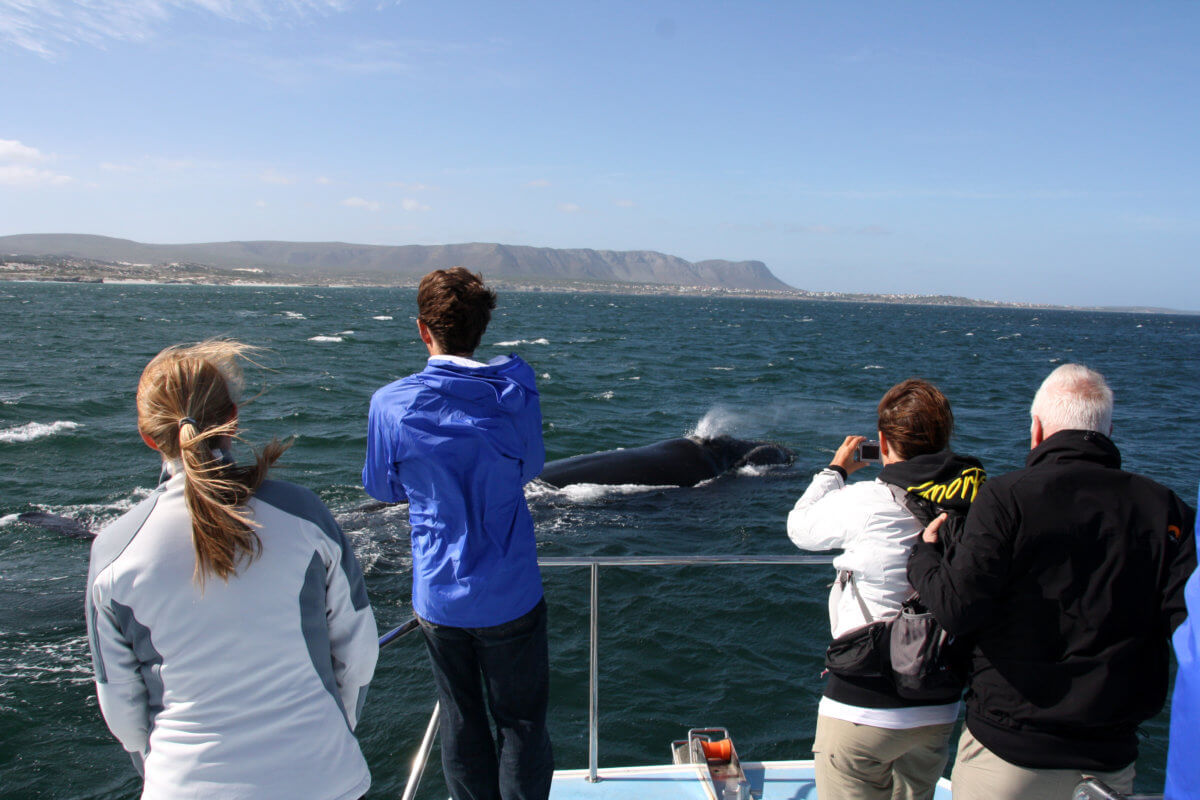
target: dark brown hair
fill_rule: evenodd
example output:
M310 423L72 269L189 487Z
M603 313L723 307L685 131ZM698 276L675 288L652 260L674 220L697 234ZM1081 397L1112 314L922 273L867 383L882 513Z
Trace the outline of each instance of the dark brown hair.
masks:
M418 291L418 319L428 327L433 336L448 354L470 356L478 346L487 327L496 304L496 294L485 286L481 275L459 266L431 272L422 279Z
M949 401L937 387L927 381L913 378L904 381L890 388L878 404L878 430L887 438L889 445L897 451L897 456L905 459L946 449L949 444L954 422Z
M137 391L138 430L151 440L166 459L182 461L185 499L192 525L192 540L196 555L195 580L202 585L207 574L213 574L227 581L243 560L251 560L261 552L261 543L243 506L265 478L269 468L289 446L274 440L259 454L253 466L239 467L217 456L213 451L224 437L237 437L236 395L242 384L238 361L254 348L232 340L212 340L193 345L169 347L158 354L142 372Z

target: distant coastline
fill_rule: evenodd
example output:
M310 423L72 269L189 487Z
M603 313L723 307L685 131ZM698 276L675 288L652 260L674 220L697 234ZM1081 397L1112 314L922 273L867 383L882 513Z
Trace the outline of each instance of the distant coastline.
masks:
M97 284L344 288L416 288L417 281L406 277L332 275L310 272L302 275L258 268L221 268L200 264L150 265L63 256L0 255L0 282L48 282ZM562 293L598 293L659 296L739 297L789 300L910 305L1084 311L1127 313L1197 315L1197 311L1147 307L1095 307L994 301L947 295L880 293L816 292L797 289L759 289L612 281L489 278L489 284L503 290Z

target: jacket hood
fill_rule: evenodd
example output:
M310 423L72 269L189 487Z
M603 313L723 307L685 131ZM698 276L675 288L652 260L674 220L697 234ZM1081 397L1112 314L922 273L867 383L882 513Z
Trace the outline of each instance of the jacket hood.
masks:
M422 383L444 396L478 408L496 408L508 413L518 412L526 406L531 396L537 397L535 378L532 368L518 356L497 356L486 364L478 367L466 366L447 361L432 360L416 378Z
M987 478L986 473L980 461L974 457L958 455L948 450L936 453L926 454L885 466L880 472L878 479L905 492L909 496L923 499L934 507L934 516L944 510L965 514ZM911 504L906 503L915 514ZM923 514L917 514L918 518L922 518ZM927 525L928 520L922 519Z
M1027 467L1037 464L1063 463L1073 461L1088 461L1112 468L1121 468L1121 456L1117 447L1108 436L1095 431L1085 430L1063 430L1048 437L1028 454L1026 461Z

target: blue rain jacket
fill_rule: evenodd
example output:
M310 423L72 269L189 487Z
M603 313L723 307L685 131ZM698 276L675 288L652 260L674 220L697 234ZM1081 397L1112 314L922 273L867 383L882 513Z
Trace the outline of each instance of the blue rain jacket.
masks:
M372 398L369 412L367 454L362 476L366 492L384 502L409 502L413 564L412 606L416 615L433 623L457 627L486 627L506 623L530 611L543 596L534 531L522 486L540 474L545 461L540 406L532 368L516 355L496 358L486 365L474 367L432 357L424 370L380 388Z
M1165 793L1166 800L1184 800L1200 797L1200 725L1200 568L1190 576L1185 588L1185 601L1189 615L1172 636L1178 667L1170 715L1170 734ZM1200 538L1200 518L1195 532Z

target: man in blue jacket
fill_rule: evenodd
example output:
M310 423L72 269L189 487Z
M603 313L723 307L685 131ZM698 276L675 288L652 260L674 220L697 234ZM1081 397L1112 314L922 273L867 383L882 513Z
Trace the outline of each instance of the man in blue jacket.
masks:
M441 703L442 762L453 800L545 800L549 793L554 761L545 722L548 699L548 661L546 615L532 520L522 488L541 472L544 460L540 406L532 368L516 355L498 357L485 364L473 358L495 306L495 295L478 275L457 267L426 274L418 290L418 332L430 355L426 369L380 388L371 399L363 485L372 496L386 502L409 502L413 562L412 604L424 634ZM494 741L487 714L490 706L500 742Z

